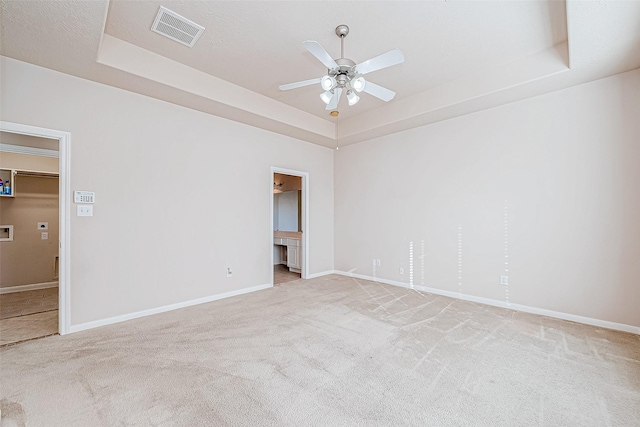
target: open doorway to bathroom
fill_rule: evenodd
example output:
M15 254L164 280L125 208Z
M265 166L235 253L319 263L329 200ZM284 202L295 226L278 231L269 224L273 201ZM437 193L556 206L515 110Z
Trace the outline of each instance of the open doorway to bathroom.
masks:
M307 193L306 188L308 177L305 173L272 168L272 179L273 183L272 196L272 224L273 228L272 243L273 285L294 281L306 277L307 239L306 227L307 223Z
M58 290L59 268L59 140L6 132L0 132L0 177L3 181L0 197L0 345L7 345L55 334L59 332L59 294Z

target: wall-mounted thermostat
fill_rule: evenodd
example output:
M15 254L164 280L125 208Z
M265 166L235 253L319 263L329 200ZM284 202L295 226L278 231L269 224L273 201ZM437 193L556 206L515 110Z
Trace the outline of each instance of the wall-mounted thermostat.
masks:
M74 202L77 203L90 203L90 204L94 203L95 199L95 194L94 192L84 191L74 191Z

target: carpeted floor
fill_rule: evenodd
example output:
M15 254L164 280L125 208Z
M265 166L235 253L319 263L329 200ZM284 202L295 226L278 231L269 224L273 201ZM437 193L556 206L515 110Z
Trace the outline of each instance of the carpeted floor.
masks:
M640 336L618 332L426 294L410 290L333 275L310 280L289 282L271 289L74 334L44 338L0 349L0 404L2 408L2 425L51 426L299 426L308 425L335 426L361 425L390 426L640 426Z

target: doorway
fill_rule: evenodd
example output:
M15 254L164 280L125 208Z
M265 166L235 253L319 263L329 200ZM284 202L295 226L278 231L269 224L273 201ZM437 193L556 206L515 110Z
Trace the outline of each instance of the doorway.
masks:
M56 333L65 334L69 332L70 321L69 244L70 206L69 162L70 156L70 134L66 132L0 121L0 153L3 157L0 166L0 173L6 174L11 187L9 197L1 198L3 216L0 220L0 235L6 239L0 243L3 263L10 258L12 268L3 269L0 297L3 310L19 315L7 319L22 326L31 321L24 335L4 334L3 343L6 345ZM30 234L38 240L31 242L31 249L25 252L21 246L28 243ZM31 270L24 274L20 272L17 264L27 264ZM16 326L5 322L1 328ZM5 224L5 220L11 220L12 224Z
M270 256L273 272L271 284L275 285L307 278L308 258L308 173L280 168L272 167L270 191L271 197L270 212L271 220L270 224L271 246Z
M58 333L58 259L59 223L58 140L0 132L0 180L4 181L0 186L0 271L0 345L12 344Z

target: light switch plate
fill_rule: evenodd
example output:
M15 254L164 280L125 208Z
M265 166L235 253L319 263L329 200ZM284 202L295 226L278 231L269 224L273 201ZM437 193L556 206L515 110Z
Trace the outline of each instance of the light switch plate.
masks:
M89 217L93 216L93 206L91 205L77 205L77 216L82 217Z
M48 230L48 222L38 222L37 224L38 230Z

